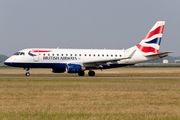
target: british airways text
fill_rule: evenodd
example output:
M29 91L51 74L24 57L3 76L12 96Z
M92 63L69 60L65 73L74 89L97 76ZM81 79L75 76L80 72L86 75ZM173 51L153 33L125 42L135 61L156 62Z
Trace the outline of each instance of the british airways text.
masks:
M45 56L44 55L43 60L77 60L77 58L75 57L63 57L49 56Z

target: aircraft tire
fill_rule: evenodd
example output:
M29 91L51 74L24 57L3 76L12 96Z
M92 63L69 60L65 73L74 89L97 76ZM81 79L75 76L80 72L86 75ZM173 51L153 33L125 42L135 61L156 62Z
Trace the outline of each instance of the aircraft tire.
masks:
M95 76L95 72L93 71L89 71L88 74L90 76Z
M86 74L84 73L86 72L82 71L77 74L80 76L84 76Z
M30 76L30 73L28 72L24 75L29 76Z

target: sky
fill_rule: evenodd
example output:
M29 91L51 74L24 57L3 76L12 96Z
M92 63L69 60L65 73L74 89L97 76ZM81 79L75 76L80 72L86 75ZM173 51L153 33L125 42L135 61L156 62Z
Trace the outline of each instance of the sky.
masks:
M160 49L160 52L175 51L170 56L180 56L180 42L179 38L180 28L180 0L172 0L174 1L166 0L0 0L0 53L9 56L20 50L27 48L65 48L98 49L126 49L140 43L140 42L157 21L166 21L165 27Z

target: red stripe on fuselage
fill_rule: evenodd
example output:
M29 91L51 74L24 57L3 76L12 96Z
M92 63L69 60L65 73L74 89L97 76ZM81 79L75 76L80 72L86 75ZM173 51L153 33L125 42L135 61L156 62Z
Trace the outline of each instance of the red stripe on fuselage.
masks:
M151 52L156 53L160 52L159 51L159 50L152 47L146 47L139 44L137 46L142 52L147 53Z
M158 34L162 34L164 29L164 25L163 25L161 26L160 26L154 30L148 33L143 39L144 40L149 38L153 36L154 35Z
M32 50L34 51L30 51L27 53L36 52L51 52L51 50Z

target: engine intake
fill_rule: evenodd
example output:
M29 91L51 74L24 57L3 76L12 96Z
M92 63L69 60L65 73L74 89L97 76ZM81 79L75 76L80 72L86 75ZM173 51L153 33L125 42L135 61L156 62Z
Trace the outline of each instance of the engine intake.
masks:
M67 64L66 67L66 72L69 73L78 73L85 70L85 68L78 64Z

